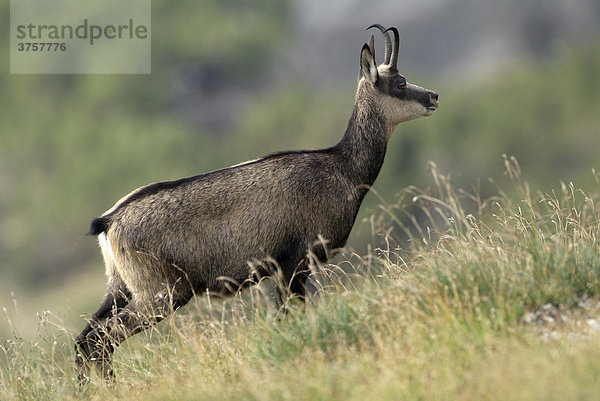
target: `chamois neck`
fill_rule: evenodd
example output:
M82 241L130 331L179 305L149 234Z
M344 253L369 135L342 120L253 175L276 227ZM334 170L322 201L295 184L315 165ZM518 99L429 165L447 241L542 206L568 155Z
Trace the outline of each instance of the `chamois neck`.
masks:
M370 96L360 96L360 86L346 132L336 147L342 155L344 159L347 175L358 185L364 185L368 188L373 184L380 170L384 160L388 139L387 125L384 117Z

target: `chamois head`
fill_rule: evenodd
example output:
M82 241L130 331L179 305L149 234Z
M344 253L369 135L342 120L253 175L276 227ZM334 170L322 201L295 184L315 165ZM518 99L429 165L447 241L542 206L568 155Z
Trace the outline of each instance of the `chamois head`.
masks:
M382 32L385 42L385 58L383 63L377 67L375 62L374 37L370 38L369 43L364 44L361 53L359 84L358 96L365 96L375 103L387 121L389 135L399 123L425 116L431 116L438 107L438 94L430 90L408 83L404 76L398 72L397 65L399 45L399 33L395 27L385 28L377 23L367 28L377 28ZM393 46L390 36L390 31L394 34Z

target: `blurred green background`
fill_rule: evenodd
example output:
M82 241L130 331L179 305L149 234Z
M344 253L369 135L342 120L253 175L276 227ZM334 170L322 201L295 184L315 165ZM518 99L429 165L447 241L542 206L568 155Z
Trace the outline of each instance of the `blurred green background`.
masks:
M480 181L484 195L492 192L486 178L502 179L502 154L516 156L531 187L544 191L556 187L561 179L585 188L595 185L591 169L600 167L600 0L501 2L468 0L404 1L337 0L332 2L279 0L239 1L152 1L152 75L10 75L8 56L0 66L0 301L5 316L0 321L0 339L11 335L11 324L19 336L36 337L37 314L49 309L76 330L85 324L81 314L94 312L104 292L104 269L94 238L84 236L90 222L132 189L150 182L194 175L284 149L314 148L332 145L342 136L352 107L361 46L370 36L363 28L375 22L399 27L402 39L399 67L409 81L440 92L440 107L433 117L403 124L396 130L373 194L368 196L348 244L362 254L371 236L370 224L363 222L381 201L393 202L398 192L408 185L428 186L427 161L434 161L461 185L470 186ZM9 1L0 3L0 20L3 26L10 25ZM379 63L383 52L381 35L375 35ZM8 55L8 35L0 44L1 54Z

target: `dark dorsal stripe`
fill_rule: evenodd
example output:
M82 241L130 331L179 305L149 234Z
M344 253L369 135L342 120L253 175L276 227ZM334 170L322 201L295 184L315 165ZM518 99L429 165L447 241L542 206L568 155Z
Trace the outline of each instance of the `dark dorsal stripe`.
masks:
M330 152L332 148L326 148L328 149L312 150L286 151L271 154L256 160L198 175L171 181L163 181L149 184L135 191L112 208L110 212L100 217L93 219L90 225L88 235L97 235L107 231L110 226L111 219L117 212L131 203L142 198L152 195L164 190L170 190L194 181L208 177L215 174L219 174L246 166L256 164L271 159L288 155L297 154L315 153L320 152Z

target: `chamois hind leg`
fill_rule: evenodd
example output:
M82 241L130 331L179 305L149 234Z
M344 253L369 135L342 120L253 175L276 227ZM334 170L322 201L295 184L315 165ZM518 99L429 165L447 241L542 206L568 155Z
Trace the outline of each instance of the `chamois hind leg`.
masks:
M90 355L94 347L88 341L88 334L102 326L108 319L115 316L128 304L130 296L129 292L118 277L114 277L110 279L107 291L98 309L92 316L89 322L81 332L75 339L75 361L78 372L78 376L80 383L89 377L89 363Z
M95 364L105 378L112 379L114 375L112 367L112 355L117 347L128 338L152 326L168 316L181 306L185 305L193 294L187 291L176 296L156 296L152 301L133 299L115 315L107 318L101 326L90 331L86 336L86 343L92 347L89 357Z

